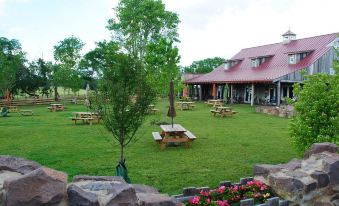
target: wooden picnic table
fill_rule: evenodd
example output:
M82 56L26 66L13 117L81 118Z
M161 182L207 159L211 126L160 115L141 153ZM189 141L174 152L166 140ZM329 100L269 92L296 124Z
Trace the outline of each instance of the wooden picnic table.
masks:
M162 130L161 134L157 132L153 132L152 134L155 141L160 144L160 147L162 150L166 148L167 143L183 143L186 149L187 148L188 148L191 142L196 138L191 132L187 130L179 124L173 124L173 128L172 125L160 125L160 126Z
M180 110L186 110L193 109L195 106L195 102L176 102L176 107L180 108Z
M33 115L33 111L31 110L21 110L20 112L22 116L32 116Z
M217 106L221 106L223 102L223 100L219 99L211 99L207 100L207 102L204 102L209 106L215 106L213 107Z
M238 112L232 111L232 108L230 107L215 107L215 109L214 110L210 110L210 111L214 116L219 115L222 117L227 116L232 116Z
M160 109L156 109L154 104L150 104L149 106L148 104L148 112L149 114L153 113L154 114L158 112L159 110Z
M19 111L18 106L8 106L8 111L11 112L18 112Z
M83 124L89 122L90 126L92 126L94 120L97 119L98 124L99 123L101 118L98 113L92 112L73 112L74 116L74 117L70 118L75 122L75 125L78 120L81 120Z
M63 104L55 103L50 104L50 107L47 108L52 112L60 111L64 111L64 107Z

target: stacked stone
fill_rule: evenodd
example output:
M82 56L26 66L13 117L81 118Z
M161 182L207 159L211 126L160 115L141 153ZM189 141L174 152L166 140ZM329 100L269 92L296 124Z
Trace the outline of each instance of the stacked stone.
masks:
M41 166L37 163L20 158L8 156L0 156L0 206L69 206L113 206L124 205L147 206L154 206L158 205L167 206L176 206L175 199L165 194L160 194L155 188L145 185L127 184L122 178L118 177L86 176L75 176L72 183L67 186L67 174Z
M319 143L313 145L305 154L303 160L294 159L285 164L275 165L270 165L262 164L254 166L254 171L255 179L262 181L273 189L276 194L285 199L290 201L292 206L296 205L311 206L339 206L339 161L338 146L330 143Z
M194 187L188 187L183 189L183 194L177 195L174 196L179 204L181 202L187 201L197 195L202 191L210 191L212 190L208 187L198 187L200 188ZM280 198L278 197L273 197L269 199L268 199L267 203L258 205L255 206L289 206L289 202L285 200L280 200ZM222 186L229 187L237 185L238 186L245 185L250 181L254 180L254 178L252 177L248 177L244 178L240 178L240 179L239 183L233 183L230 181L223 181L219 183L219 187ZM254 199L250 198L252 199L241 200L240 202L240 206L254 206Z

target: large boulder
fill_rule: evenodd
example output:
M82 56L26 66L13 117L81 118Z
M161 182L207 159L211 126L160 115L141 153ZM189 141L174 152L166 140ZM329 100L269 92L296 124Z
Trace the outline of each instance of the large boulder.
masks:
M0 171L3 170L5 170L19 173L24 174L26 174L35 170L41 167L38 163L24 159L19 157L9 156L0 155Z
M316 143L311 146L309 150L306 151L304 155L304 159L306 159L310 157L313 154L321 153L326 151L332 153L337 153L338 149L338 146L335 144L327 142L323 143Z
M73 178L73 182L69 185L68 190L68 198L70 206L116 206L123 205L166 206L173 206L177 204L174 198L164 194L159 194L158 190L152 187L146 185L132 184L128 184L120 177L94 176L77 176Z
M22 205L29 206L46 205L44 206L55 205L60 204L65 196L67 181L67 175L61 172L56 171L48 168L39 168L29 173L14 179L9 179L5 180L4 184L5 196L5 206L15 206Z
M292 205L315 206L327 205L332 206L336 206L339 201L339 154L337 154L337 146L329 143L322 144L316 144L312 146L310 150L305 153L305 159L299 160L294 159L288 163L276 165L257 165L253 168L255 179L263 181L271 187L275 193L283 198L292 202Z

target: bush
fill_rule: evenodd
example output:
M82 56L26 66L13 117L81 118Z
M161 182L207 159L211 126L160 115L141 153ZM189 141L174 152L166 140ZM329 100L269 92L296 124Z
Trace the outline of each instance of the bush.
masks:
M290 124L290 134L294 144L300 152L304 152L308 148L314 143L323 142L330 142L338 144L339 118L338 120L339 108L339 88L338 61L334 61L335 75L323 74L308 75L303 84L298 84L294 85L294 93L297 97L297 101L294 105L295 107L296 115L292 120Z

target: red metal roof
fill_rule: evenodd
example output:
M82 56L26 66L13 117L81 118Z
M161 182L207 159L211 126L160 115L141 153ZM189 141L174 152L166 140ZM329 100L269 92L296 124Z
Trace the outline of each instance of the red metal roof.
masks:
M289 44L279 43L243 49L230 60L237 60L242 59L239 63L227 70L224 69L224 64L220 66L211 72L199 77L184 82L189 84L200 83L227 83L268 82L272 82L273 80L288 74L308 67L332 48L327 46L337 38L338 33L324 35L295 40L292 40ZM303 51L312 51L308 56L296 64L291 66L288 61L288 54L293 53L299 53ZM263 56L270 56L267 60L258 67L254 68L251 67L251 58L256 57L260 57Z

